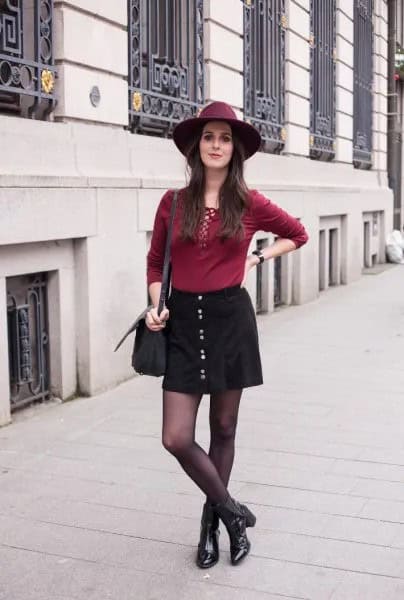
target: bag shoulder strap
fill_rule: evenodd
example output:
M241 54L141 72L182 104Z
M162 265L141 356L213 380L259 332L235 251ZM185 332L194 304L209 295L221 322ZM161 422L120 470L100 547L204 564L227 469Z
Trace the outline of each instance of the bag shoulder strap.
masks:
M178 190L175 190L170 212L170 218L166 241L162 283L158 310L158 314L160 314L165 304L169 281L170 261L171 247L172 231L178 195ZM136 330L141 320L144 319L147 313L152 308L151 304L139 315L118 343L114 351L116 352L128 336L131 333Z
M169 287L170 269L171 245L173 226L177 202L178 196L178 190L175 190L171 206L169 223L166 240L164 261L163 268L162 283L159 301L158 306L158 314L161 313L165 305Z

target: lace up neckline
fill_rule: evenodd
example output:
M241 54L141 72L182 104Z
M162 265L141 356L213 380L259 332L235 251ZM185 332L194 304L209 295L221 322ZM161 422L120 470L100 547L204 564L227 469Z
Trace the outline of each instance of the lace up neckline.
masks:
M204 249L207 247L209 232L209 227L212 220L215 216L218 211L218 209L211 207L205 207L205 213L201 224L199 229L198 236L198 241L200 248Z

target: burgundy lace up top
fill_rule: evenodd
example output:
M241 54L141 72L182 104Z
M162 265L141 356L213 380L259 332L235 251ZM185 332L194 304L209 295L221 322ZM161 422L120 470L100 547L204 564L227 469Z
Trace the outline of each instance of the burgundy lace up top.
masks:
M195 241L183 240L180 235L181 227L182 204L180 191L174 223L171 252L172 274L172 286L179 290L193 292L204 292L222 289L240 284L243 278L246 258L252 237L258 231L271 232L279 237L292 240L297 248L306 243L308 239L307 232L300 222L257 191L253 190L249 193L250 204L242 216L244 235L243 239L232 238L223 240L218 236L221 225L220 211L213 208L206 208L204 217L200 225ZM147 283L161 282L166 237L173 191L166 192L162 198L156 213L150 249L147 258Z

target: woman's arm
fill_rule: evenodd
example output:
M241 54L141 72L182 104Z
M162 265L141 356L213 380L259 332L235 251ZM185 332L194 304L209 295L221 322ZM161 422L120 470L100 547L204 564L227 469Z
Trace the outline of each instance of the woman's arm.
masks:
M153 282L149 287L149 294L152 302L153 308L147 313L146 318L146 326L153 331L158 331L164 328L169 317L169 313L168 309L164 307L159 316L158 311L158 305L160 296L161 288L161 282Z
M264 260L272 259L297 249L308 241L308 235L303 225L298 220L257 192L253 192L252 202L255 219L255 227L256 231L261 230L271 232L280 237L273 244L260 250ZM260 261L258 256L252 254L247 257L242 285L244 285L249 271L252 267L259 265Z
M290 252L296 250L296 246L295 242L290 239L282 238L278 238L274 243L269 246L262 248L261 251L265 261L266 260L280 256ZM251 255L254 259L255 264L258 264L260 262L259 257L253 254Z
M252 192L251 200L253 205L252 209L254 214L255 226L256 231L260 230L273 233L280 239L286 239L294 242L294 246L291 250L296 249L305 244L308 240L308 234L301 222L261 194L257 192ZM268 258L272 258L280 254L268 255ZM278 245L274 251L278 252Z
M264 259L267 260L281 256L292 251L296 250L296 244L292 240L284 238L278 238L274 243L269 246L265 247L260 251ZM258 256L254 254L250 254L246 260L244 275L241 287L245 285L248 273L251 269L259 264L260 260Z
M153 307L157 307L159 302L160 295L162 283L160 282L155 282L149 285L149 293Z
M147 258L147 280L149 293L153 307L146 315L146 324L152 331L159 331L165 326L165 322L169 317L169 312L165 307L159 316L158 310L162 281L162 277L167 230L166 223L170 208L172 199L172 192L166 192L161 201L156 214L150 248Z
M150 247L147 256L147 282L150 292L150 286L156 282L161 283L162 277L167 230L167 220L169 212L169 206L170 192L166 192L163 196L157 209L154 221Z

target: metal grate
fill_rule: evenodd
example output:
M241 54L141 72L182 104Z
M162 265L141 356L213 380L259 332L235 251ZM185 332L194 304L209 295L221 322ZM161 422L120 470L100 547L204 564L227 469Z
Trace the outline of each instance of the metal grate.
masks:
M373 65L372 59L373 45L373 25L372 21L373 9L372 0L354 0L354 114L353 125L354 129L353 152L353 158L354 166L360 168L370 168L372 160L371 156L372 150L372 105Z
M7 301L10 395L11 410L21 407L36 400L44 400L49 394L48 326L47 291L47 273L34 274L7 278Z
M55 103L54 95L55 73L53 58L53 39L52 34L53 0L0 0L0 112L41 119L47 117L54 107Z
M323 160L332 160L335 155L336 92L336 5L335 0L311 0L310 18L311 22L310 50L311 60L311 102L310 125L310 154L311 158Z
M195 116L204 99L203 26L203 0L128 0L129 26L129 119L131 131L155 135L170 135L175 124L187 117Z
M284 148L286 136L284 125L285 117L285 32L287 25L287 21L285 13L285 0L245 0L244 5L244 116L250 122L260 131L263 141L263 151L278 153Z

